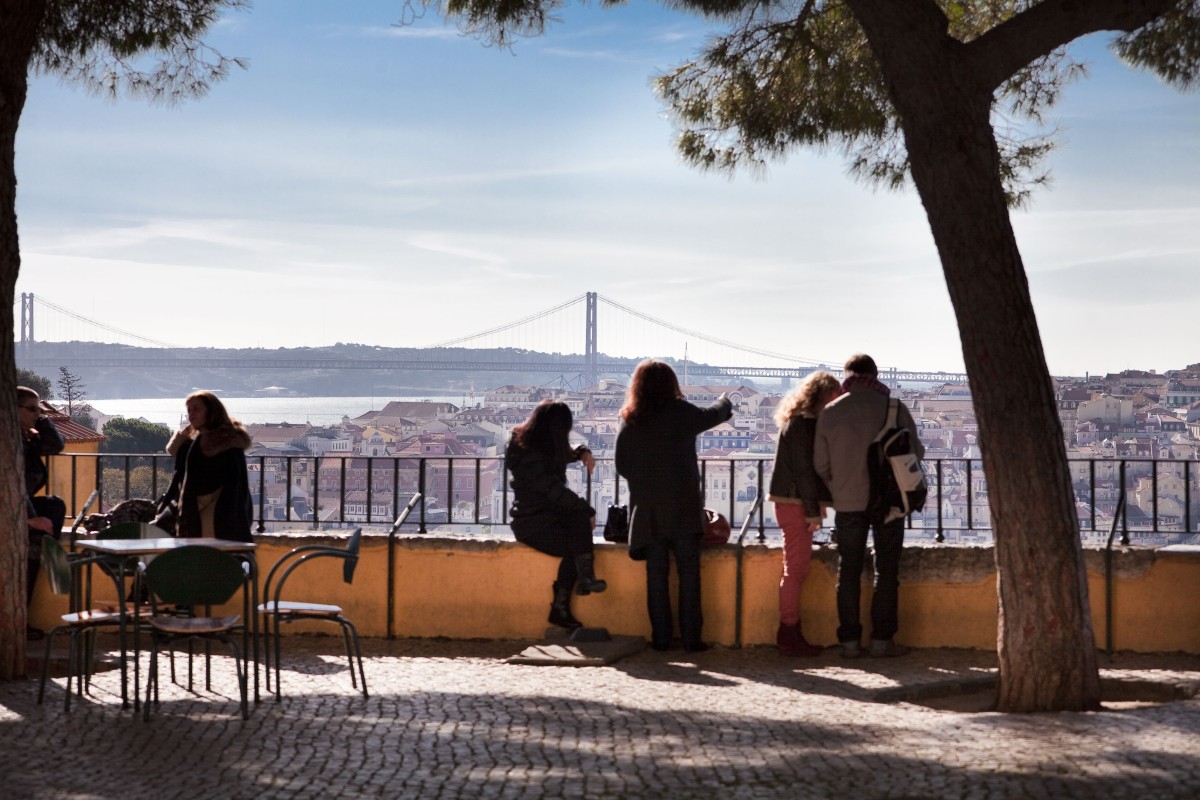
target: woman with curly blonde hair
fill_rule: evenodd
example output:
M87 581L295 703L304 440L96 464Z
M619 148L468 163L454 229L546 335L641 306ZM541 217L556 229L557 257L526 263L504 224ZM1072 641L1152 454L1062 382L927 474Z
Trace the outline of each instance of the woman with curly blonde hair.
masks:
M799 600L801 588L810 571L813 533L820 528L824 511L831 501L830 492L813 467L813 452L817 418L826 404L841 393L841 385L834 375L825 371L815 371L783 398L775 414L775 420L780 430L768 498L774 505L775 515L782 531L784 560L779 590L780 623L777 634L777 643L780 653L787 656L816 656L822 649L808 643L801 632Z

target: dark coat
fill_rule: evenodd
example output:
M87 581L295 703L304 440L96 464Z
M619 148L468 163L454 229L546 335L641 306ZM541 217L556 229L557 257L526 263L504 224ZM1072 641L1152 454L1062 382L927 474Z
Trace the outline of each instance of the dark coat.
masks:
M704 534L703 498L695 441L698 434L732 418L732 403L726 397L707 408L700 408L682 399L663 409L649 419L623 424L617 438L615 456L617 472L628 481L631 508L630 529L630 556L637 560L645 559L645 548L655 539L694 534L698 538Z
M769 499L775 502L798 502L803 504L806 517L810 518L822 516L822 506L831 504L831 493L816 471L813 462L813 454L817 421L816 417L793 417L784 426L780 433L769 490Z
M586 521L596 514L587 501L577 495L567 485L566 464L578 461L585 449L570 450L564 442L563 451L552 458L537 450L520 447L510 438L506 449L505 466L512 475L511 485L513 498L510 514L510 524L519 541L529 531L541 528L558 528L566 518L582 516Z
M31 498L46 486L48 479L48 470L43 456L60 454L65 447L65 442L52 421L44 416L40 416L34 426L35 433L24 438L23 445L27 517L41 516L34 507Z
M197 537L202 535L198 498L220 490L214 513L214 534L218 538L251 543L253 512L249 489L245 452L251 445L251 436L239 425L203 431L196 440L177 431L168 444L167 452L175 456L175 468L180 484L178 536Z

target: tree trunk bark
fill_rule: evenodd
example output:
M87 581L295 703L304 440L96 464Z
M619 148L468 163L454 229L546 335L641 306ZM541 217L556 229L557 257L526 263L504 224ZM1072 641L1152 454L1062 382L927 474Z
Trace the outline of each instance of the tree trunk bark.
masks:
M1055 400L1026 278L995 166L995 150L986 103L971 118L947 119L932 136L910 136L910 157L937 246L959 326L966 368L970 378L991 505L998 579L1000 677L997 704L1001 711L1087 710L1099 709L1099 681L1086 579L1074 499Z
M44 0L0 0L0 332L7 331L0 339L0 401L0 466L0 540L0 681L25 676L26 574L27 526L24 499L24 471L21 450L22 438L16 413L13 306L20 259L16 212L15 139L28 87L28 74L39 22L44 12Z
M981 90L955 61L955 45L931 18L896 17L892 4L850 1L882 65L890 94L901 118L913 179L925 207L957 320L976 413L992 514L999 593L999 670L998 711L1094 710L1100 707L1099 675L1075 505L1055 399L1024 270L1000 180L998 153L990 120L992 93Z

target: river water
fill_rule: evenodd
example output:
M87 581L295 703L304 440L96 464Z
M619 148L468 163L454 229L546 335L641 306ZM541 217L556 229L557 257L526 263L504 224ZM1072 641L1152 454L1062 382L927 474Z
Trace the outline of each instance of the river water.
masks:
M221 397L232 417L248 424L287 423L308 423L319 426L333 425L341 422L344 415L353 419L371 410L379 410L390 401L426 401L451 403L460 408L482 404L482 394L472 398L458 396L414 396L392 397L388 396L298 397ZM142 418L155 423L165 424L174 430L186 421L183 397L176 398L110 399L87 400L88 404L106 416L122 416L133 419ZM908 388L929 388L913 383Z
M372 410L379 410L392 401L426 401L451 403L461 408L465 398L459 397L222 397L222 401L232 417L247 424L288 423L306 423L322 426L340 423L345 415L352 419ZM183 398L144 398L140 399L103 399L86 401L97 411L107 416L122 416L133 419L143 418L150 422L165 424L173 430L187 421Z

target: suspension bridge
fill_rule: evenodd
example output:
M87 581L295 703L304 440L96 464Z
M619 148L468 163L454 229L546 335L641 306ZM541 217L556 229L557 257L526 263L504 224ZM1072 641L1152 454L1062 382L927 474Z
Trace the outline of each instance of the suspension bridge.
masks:
M46 348L49 343L69 344L69 360L74 367L121 368L152 370L197 368L210 369L416 370L422 371L554 373L579 375L585 386L595 385L602 376L627 377L631 369L630 357L614 358L612 352L642 353L634 358L657 357L681 365L688 382L700 377L715 384L754 378L795 380L821 368L840 374L837 360L802 357L736 343L669 323L592 291L511 322L450 340L419 347L371 348L383 352L376 356L332 356L313 354L313 348L277 351L269 355L175 345L122 329L86 316L26 292L19 299L20 336L16 350L18 365L29 370L54 369L64 363L64 347ZM880 367L887 382L967 382L964 373Z

